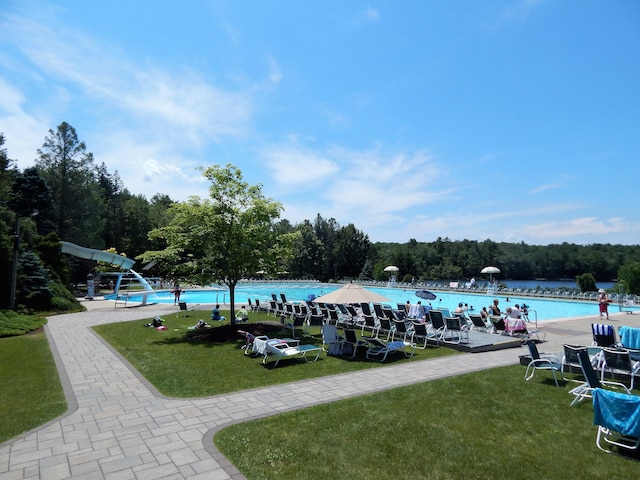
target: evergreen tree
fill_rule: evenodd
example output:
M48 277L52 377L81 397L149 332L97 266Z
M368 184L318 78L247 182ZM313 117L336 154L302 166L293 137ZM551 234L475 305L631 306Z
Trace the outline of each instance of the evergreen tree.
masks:
M63 121L55 131L50 130L41 149L39 149L36 167L51 189L54 202L53 216L56 226L56 231L61 239L91 248L104 248L103 229L103 213L104 206L96 179L92 153L86 153L85 143L78 140L75 128Z

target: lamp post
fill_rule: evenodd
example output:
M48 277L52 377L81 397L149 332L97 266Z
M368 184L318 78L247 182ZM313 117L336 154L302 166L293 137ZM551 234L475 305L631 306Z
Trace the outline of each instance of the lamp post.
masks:
M20 245L20 216L17 212L15 216L14 236L13 259L12 270L10 300L9 309L14 310L15 309L17 288L17 277L18 261ZM39 210L34 209L32 214L28 215L31 218L39 214Z
M20 241L20 217L17 212L15 216L14 237L13 257L10 300L9 309L14 310L15 308L16 295L17 281L17 272L18 260Z

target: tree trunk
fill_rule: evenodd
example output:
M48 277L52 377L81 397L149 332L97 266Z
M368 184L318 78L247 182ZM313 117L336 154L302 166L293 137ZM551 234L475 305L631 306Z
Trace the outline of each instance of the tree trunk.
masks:
M235 325L236 323L235 312L235 287L237 283L236 281L229 281L228 284L230 296L230 319L231 325Z

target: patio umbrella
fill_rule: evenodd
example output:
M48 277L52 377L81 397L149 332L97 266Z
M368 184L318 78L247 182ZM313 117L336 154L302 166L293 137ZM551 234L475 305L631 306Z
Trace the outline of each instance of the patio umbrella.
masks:
M386 272L394 272L394 273L399 271L399 268L396 266L391 265L386 267L385 267L383 271Z
M339 304L344 303L373 303L386 302L390 301L388 298L384 297L357 284L351 284L346 284L339 289L316 298L315 298L314 302Z
M429 291L425 290L421 290L416 292L416 296L420 298L428 300L432 300L436 299L436 295L433 293Z
M494 273L500 273L500 271L497 267L493 266L486 266L488 267L484 267L480 272L484 274L489 273L490 277L491 280Z

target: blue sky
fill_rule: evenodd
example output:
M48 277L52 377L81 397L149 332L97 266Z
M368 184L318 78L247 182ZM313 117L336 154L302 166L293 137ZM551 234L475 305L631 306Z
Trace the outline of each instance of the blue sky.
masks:
M190 195L209 196L198 166L236 164L250 183L262 183L266 195L284 204L283 217L295 223L321 215L344 225L352 223L375 241L434 241L437 237L546 244L563 242L640 244L640 3L636 0L487 0L321 1L113 0L108 2L0 0L0 132L4 133L9 157L17 160L21 169L32 165L48 131L64 121L73 125L98 163L118 172L129 191L150 197L159 192L183 201Z

